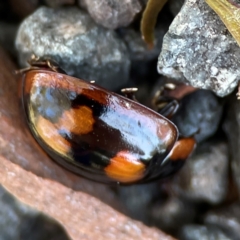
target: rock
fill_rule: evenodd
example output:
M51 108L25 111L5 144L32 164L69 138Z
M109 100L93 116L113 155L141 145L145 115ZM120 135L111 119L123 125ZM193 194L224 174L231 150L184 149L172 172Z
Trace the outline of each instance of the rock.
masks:
M213 90L218 95L222 97L231 93L235 88L240 78L240 65L239 61L240 55L240 49L233 37L232 37L218 17L203 0L187 0L183 6L180 12L175 18L170 27L168 33L164 36L163 46L158 61L158 69L159 73L186 83L198 88Z
M231 205L217 210L213 210L207 213L205 217L204 218L204 223L210 225L215 226L220 228L229 234L230 234L231 238L229 239L239 240L240 238L239 234L240 224L240 205L239 203L235 203Z
M153 203L149 211L150 211L150 215L152 216L152 223L157 226L161 229L167 232L170 232L175 235L183 226L184 225L193 222L196 217L198 213L198 208L191 202L182 199L177 196L169 196L165 199L160 198Z
M87 10L96 23L110 29L116 29L116 28L128 26L133 20L138 13L142 10L142 7L139 1L140 0L123 0L119 1L105 0L79 0L79 4L86 7Z
M197 147L197 148L193 155L186 162L184 166L180 172L174 177L173 184L173 188L177 195L180 195L181 197L193 202L203 202L211 204L218 204L222 202L225 198L227 194L228 186L228 149L226 143L222 142L205 142Z
M223 105L215 95L211 91L203 90L199 90L185 96L180 102L180 106L177 112L171 120L175 123L178 128L181 135L184 136L194 136L197 142L201 142L201 141L205 140L211 136L217 131L222 115L223 109Z
M135 185L118 189L118 193L122 202L125 206L128 213L134 218L142 221L146 224L156 226L165 231L170 232L176 234L178 231L184 224L189 223L195 218L197 210L195 205L188 201L181 200L177 195L171 195L171 183L169 182L158 181L156 182L140 185ZM186 213L185 209L189 209Z
M159 188L159 184L158 182L155 182L151 183L134 185L130 186L118 187L117 191L122 203L123 203L129 215L133 218L142 221L147 224L150 225L152 221L151 217L149 213L149 212L153 199L156 199L161 198L161 192Z
M135 62L139 61L146 62L144 63L157 59L157 58L162 46L162 41L163 37L167 31L168 27L169 22L170 24L170 19L164 23L158 25L155 30L156 43L153 49L148 49L147 45L143 40L141 36L140 32L135 31L134 29L128 28L121 29L120 34L123 39L124 40L129 51L129 53L131 61Z
M188 225L184 226L180 234L180 239L183 240L226 240L232 240L235 238L233 238L222 230L222 229L212 226L208 226L198 225L194 224L196 225Z
M32 54L41 57L46 56L57 62L68 74L82 79L91 80L95 80L97 84L112 90L124 85L128 81L130 64L129 58L125 44L118 38L114 31L105 29L96 25L86 13L78 9L73 7L62 9L52 9L45 7L40 8L30 16L24 20L19 29L16 39L16 47L18 51L20 64L24 67Z
M240 147L239 149L240 143L240 104L239 100L237 100L235 95L231 96L226 106L227 112L225 116L224 125L223 123L223 128L228 139L229 148L231 159L231 168L233 175L233 177L238 189L238 193L240 193Z
M49 218L45 215L31 208L17 200L2 187L0 187L0 202L1 206L0 211L0 226L1 230L0 239L5 240L19 239L30 240L35 239L33 240L51 239L68 240L69 238L64 230L60 224L53 220Z

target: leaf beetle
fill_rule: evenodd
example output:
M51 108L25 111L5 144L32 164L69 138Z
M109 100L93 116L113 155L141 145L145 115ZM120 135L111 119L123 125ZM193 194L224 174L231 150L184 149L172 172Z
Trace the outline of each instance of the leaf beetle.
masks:
M57 163L74 173L86 178L103 183L116 183L125 185L135 183L142 183L166 177L179 169L194 148L195 142L193 138L186 138L178 139L179 135L177 127L166 117L128 97L122 96L102 88L92 83L66 75L62 69L55 63L47 59L39 59L33 58L30 62L30 67L22 70L21 97L24 110L29 128L35 139L44 151Z

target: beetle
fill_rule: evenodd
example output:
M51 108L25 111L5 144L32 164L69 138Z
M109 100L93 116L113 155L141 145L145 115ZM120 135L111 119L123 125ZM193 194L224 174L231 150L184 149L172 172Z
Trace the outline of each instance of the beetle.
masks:
M166 117L131 99L107 90L98 86L94 83L75 78L68 75L52 61L44 59L31 59L30 67L22 71L21 99L29 128L35 139L44 151L57 163L74 173L86 178L103 183L116 183L125 185L135 183L142 183L166 177L179 169L192 151L195 145L193 138L178 139L179 134L176 126Z

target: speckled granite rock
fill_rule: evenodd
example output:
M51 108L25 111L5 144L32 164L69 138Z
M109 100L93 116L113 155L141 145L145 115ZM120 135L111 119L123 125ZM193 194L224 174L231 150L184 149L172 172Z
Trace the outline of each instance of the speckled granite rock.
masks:
M95 80L97 84L112 89L116 89L125 84L128 80L130 64L129 58L125 44L118 38L114 31L105 29L96 25L90 17L84 12L76 8L66 8L52 9L45 7L40 8L30 16L24 20L19 29L16 39L16 47L18 51L21 65L25 66L28 59L33 53L38 56L47 56L59 63L60 67L66 71L69 75L88 80Z
M167 34L165 35L161 54L160 54L158 62L158 72L167 76L190 84L195 87L213 90L218 96L226 96L234 90L240 78L240 64L239 60L240 56L240 49L235 41L219 18L203 0L186 0L186 1L180 12L176 17L171 25Z
M107 28L111 29L115 29L121 27L128 26L133 20L137 13L138 14L142 9L142 7L138 0L123 0L119 1L105 0L79 0L80 5L85 6L87 10L91 16L95 21L97 23Z

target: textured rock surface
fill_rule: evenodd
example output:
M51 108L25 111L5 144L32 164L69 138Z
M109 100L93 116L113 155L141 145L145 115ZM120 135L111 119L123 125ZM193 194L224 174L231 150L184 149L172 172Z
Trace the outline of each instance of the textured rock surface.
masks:
M236 99L236 96L232 96L229 100L227 107L228 110L226 115L225 116L225 120L223 126L223 128L228 139L229 148L231 159L231 167L233 174L233 176L238 188L238 193L240 193L240 147L239 149L240 143L240 104L239 100Z
M232 240L236 238L234 238L220 229L216 227L212 226L193 225L192 225L186 225L182 230L180 239L183 240L226 240Z
M136 15L137 14L141 11L142 7L138 0L123 0L119 1L105 0L79 0L80 5L82 5L86 7L88 12L95 21L97 23L107 28L114 29L121 27L128 26L133 20Z
M128 48L130 56L131 61L141 61L145 63L146 65L146 61L149 61L154 60L157 58L162 46L162 40L164 35L167 31L168 25L171 21L166 21L162 24L159 24L155 30L156 43L153 49L148 49L147 45L143 40L140 33L130 28L122 29L120 33L126 44Z
M102 27L97 26L89 16L84 12L76 8L54 9L43 7L35 12L30 16L24 20L19 29L16 40L16 46L19 53L19 59L22 66L25 66L27 61L33 53L37 56L47 56L59 63L60 67L66 71L69 75L88 80L95 80L97 84L112 89L116 89L125 84L128 80L130 64L126 46L117 36L112 30L107 30Z
M126 207L128 213L134 218L138 219L142 221L148 225L152 225L156 226L165 231L174 233L176 235L178 231L184 224L192 222L196 215L197 211L196 206L190 202L179 198L176 194L171 194L171 182L161 180L156 182L140 185L135 185L123 188L123 187L118 188L118 193L120 197L122 202Z
M228 181L228 149L226 144L221 142L216 143L207 142L203 144L198 146L192 157L189 158L180 173L174 177L174 181L173 185L176 192L181 196L186 199L197 202L203 201L212 204L218 204L222 202L225 198L227 193Z
M1 124L0 133L0 182L4 187L21 201L50 216L62 224L69 235L73 239L116 239L116 235L120 239L174 239L167 236L160 231L152 228L149 228L138 222L134 221L113 209L109 206L104 203L106 203L118 209L122 209L121 205L114 194L109 187L83 179L71 173L60 167L47 157L39 148L28 134L29 132L22 120L23 113L19 105L19 101L17 91L17 80L13 72L15 68L9 60L7 55L0 49L0 57L1 61L0 68L1 75L0 88L0 120Z
M3 240L10 240L14 239L35 240L52 239L65 240L69 239L67 235L63 229L58 223L39 212L18 201L4 189L5 188L0 187L0 202L1 206L0 211L0 230L1 228L0 239Z
M182 136L193 136L199 142L205 140L211 136L217 131L222 115L223 110L223 106L217 98L211 91L203 90L198 90L184 97L180 102L180 106L178 112L173 116L172 120L177 126Z
M187 0L181 10L172 23L167 34L165 35L161 54L160 54L158 62L158 71L162 74L191 84L192 86L205 89L210 89L220 96L224 96L232 92L240 79L240 65L239 61L240 55L240 49L235 41L219 18L203 0Z
M207 213L204 219L204 223L210 225L218 227L226 231L232 237L230 238L236 240L240 239L239 231L240 227L240 207L239 202L226 207L216 210L210 211L212 212Z

